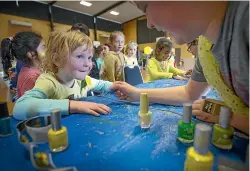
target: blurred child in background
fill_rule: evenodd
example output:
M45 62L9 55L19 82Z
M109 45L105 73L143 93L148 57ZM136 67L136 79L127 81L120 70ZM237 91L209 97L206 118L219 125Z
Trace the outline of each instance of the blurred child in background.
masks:
M11 61L14 60L12 55L9 53L11 46L11 42L12 38L4 38L1 42L1 56L4 74L4 79L8 79L9 77L9 70L12 66Z
M168 78L183 79L177 75L183 76L185 75L185 71L175 68L173 62L169 61L171 58L172 50L173 46L172 41L166 38L160 38L156 44L155 53L154 51L154 56L150 59L149 60L147 67L147 75L148 81L152 81L160 79Z
M110 50L110 45L107 43L106 43L102 45L103 49L103 53L104 57L107 55Z
M104 59L103 68L103 72L101 73L101 77L103 80L107 80L112 82L117 81L123 81L123 68L125 64L125 58L123 53L122 52L122 51L124 47L125 37L123 33L119 31L113 31L110 36L111 50L106 56Z
M9 55L14 56L17 60L22 62L23 66L20 71L18 75L17 86L17 92L18 98L22 96L25 92L33 88L38 77L39 77L40 73L40 66L42 58L45 56L45 44L43 40L42 39L41 35L38 34L33 32L19 32L21 33L17 33L11 42L9 42L11 45L9 51Z
M84 24L82 23L77 23L75 24L71 27L71 31L79 31L87 35L88 36L90 36L89 28Z
M138 46L135 42L131 41L126 45L125 50L125 61L126 65L138 65L138 62L136 57L137 51L137 46Z

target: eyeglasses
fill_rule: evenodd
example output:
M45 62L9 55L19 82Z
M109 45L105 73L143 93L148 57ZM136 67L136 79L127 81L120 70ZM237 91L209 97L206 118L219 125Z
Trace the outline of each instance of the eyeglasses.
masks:
M193 44L190 44L187 49L188 52L191 53L191 48Z
M191 48L194 44L194 46L198 45L198 39L193 40L192 42L188 43L189 47L188 45L187 51L191 53L193 52L191 52Z
M191 51L191 47L194 46L198 45L197 44L197 42L195 41L190 42L192 43L188 43L189 45L187 49L188 52L193 53Z

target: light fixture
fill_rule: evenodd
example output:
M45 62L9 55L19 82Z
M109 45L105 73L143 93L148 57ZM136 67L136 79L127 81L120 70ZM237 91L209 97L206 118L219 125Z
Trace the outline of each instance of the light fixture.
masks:
M9 24L14 25L22 26L27 27L32 27L32 23L19 21L15 20L9 20Z
M119 12L113 11L111 11L110 14L115 15L119 15Z
M80 3L82 5L89 7L93 4L82 0Z

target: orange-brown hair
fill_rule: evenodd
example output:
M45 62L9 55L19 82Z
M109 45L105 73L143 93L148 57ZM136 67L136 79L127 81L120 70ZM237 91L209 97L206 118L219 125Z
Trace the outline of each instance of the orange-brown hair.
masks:
M124 37L125 40L125 37L123 33L124 32L118 31L113 31L110 35L109 39L111 43L112 41L113 43L113 39L114 40L116 36L120 35Z
M57 55L60 65L66 64L64 63L69 61L69 57L72 52L77 48L80 46L85 46L85 50L93 50L93 45L91 39L86 35L78 31L64 31L60 30L58 31L52 32L49 37L47 45L46 57L42 60L42 71L45 72L51 72L56 73L58 70L58 68L53 61L52 56Z

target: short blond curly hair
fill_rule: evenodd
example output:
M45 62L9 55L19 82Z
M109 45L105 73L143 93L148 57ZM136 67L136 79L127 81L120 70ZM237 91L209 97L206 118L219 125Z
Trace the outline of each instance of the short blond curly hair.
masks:
M65 31L60 30L52 32L49 36L49 38L47 43L46 58L45 56L43 60L42 58L42 63L41 67L42 71L46 73L50 72L57 73L58 71L58 67L53 61L52 57L57 54L60 65L64 65L65 63L69 61L69 57L72 52L77 48L80 46L85 46L85 51L89 50L93 51L93 45L91 39L86 35L85 34L78 31Z

